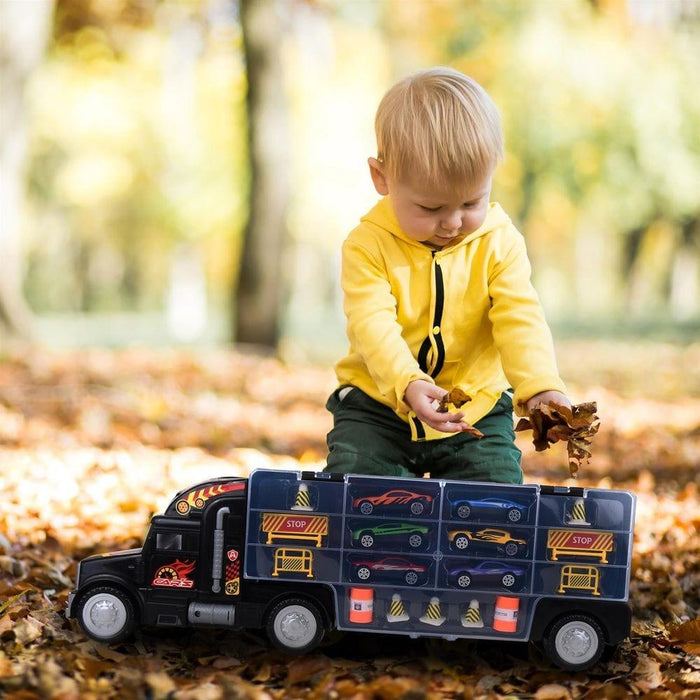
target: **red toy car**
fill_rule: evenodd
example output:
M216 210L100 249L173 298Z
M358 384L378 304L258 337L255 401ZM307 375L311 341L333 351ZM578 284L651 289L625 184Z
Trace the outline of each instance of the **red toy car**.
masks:
M424 578L428 570L428 566L412 562L406 558L390 556L379 559L358 559L350 562L356 579L365 582L375 578L397 581L403 581L409 585L415 585Z
M433 497L427 494L417 493L402 489L392 489L381 494L370 496L362 496L354 499L352 503L352 508L358 510L364 515L369 515L376 509L399 510L407 510L414 515L421 515L426 512L430 511L433 501Z

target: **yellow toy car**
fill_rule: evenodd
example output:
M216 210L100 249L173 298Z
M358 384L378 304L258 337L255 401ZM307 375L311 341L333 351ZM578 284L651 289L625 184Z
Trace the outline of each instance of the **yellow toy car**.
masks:
M498 551L510 557L516 556L527 544L526 540L511 536L510 532L504 530L491 528L487 528L475 532L470 530L459 529L448 531L448 540L454 549L463 550L476 546L477 548L495 546Z

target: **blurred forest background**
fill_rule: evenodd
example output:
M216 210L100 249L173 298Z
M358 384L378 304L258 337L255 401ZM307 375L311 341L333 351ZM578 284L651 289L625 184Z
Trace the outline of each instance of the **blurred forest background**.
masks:
M700 72L700 0L0 0L0 573L0 695L6 699L160 698L219 700L226 698L483 698L692 700L700 693ZM602 425L577 482L571 481L564 445L536 453L530 432L517 433L527 482L629 489L638 497L629 594L634 618L630 639L586 675L560 672L524 646L500 642L433 643L423 640L349 637L346 644L294 661L271 649L261 634L139 632L135 640L115 647L92 643L63 614L79 560L90 554L138 546L149 518L178 490L210 476L246 475L256 467L321 469L332 420L324 402L336 383L330 366L346 348L339 284L340 242L376 199L365 160L375 152L373 121L377 103L388 86L409 71L447 63L477 78L502 109L508 151L493 192L526 235L536 284L553 327L562 374L574 402L597 401Z
M233 339L275 347L291 359L333 359L345 346L338 278L340 242L376 198L367 176L366 157L374 153L373 117L380 96L395 79L421 67L447 63L475 77L489 90L502 110L508 155L497 174L494 193L527 237L537 287L557 335L641 334L686 342L699 334L700 303L700 3L687 0L2 0L2 188L0 332L30 335L52 345L210 343Z

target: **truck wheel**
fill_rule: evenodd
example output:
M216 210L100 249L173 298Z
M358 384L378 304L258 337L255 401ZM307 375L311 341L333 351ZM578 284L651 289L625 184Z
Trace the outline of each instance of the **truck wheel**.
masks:
M116 643L128 638L132 635L136 625L136 618L135 607L131 597L120 589L110 586L101 586L92 589L83 594L77 606L77 618L85 633L91 638L104 643Z
M545 650L552 661L564 670L571 671L585 670L595 665L603 653L605 644L604 635L600 626L596 620L586 615L572 615L563 616L554 622L547 634L545 642Z
M325 632L322 615L317 606L312 602L299 598L289 598L275 605L267 616L267 635L276 647L291 654L303 654L316 647L320 642Z

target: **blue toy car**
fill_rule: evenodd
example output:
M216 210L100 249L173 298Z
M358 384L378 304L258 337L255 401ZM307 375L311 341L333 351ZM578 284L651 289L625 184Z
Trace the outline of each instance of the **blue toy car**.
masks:
M490 586L499 585L511 589L524 579L527 572L527 568L505 562L489 561L483 561L474 565L462 564L453 567L448 570L448 583L463 588L469 587L473 584Z
M464 498L450 499L453 516L463 519L476 518L491 518L501 520L506 520L512 523L517 523L526 515L527 507L515 502L505 499L493 497L478 499L470 499Z

